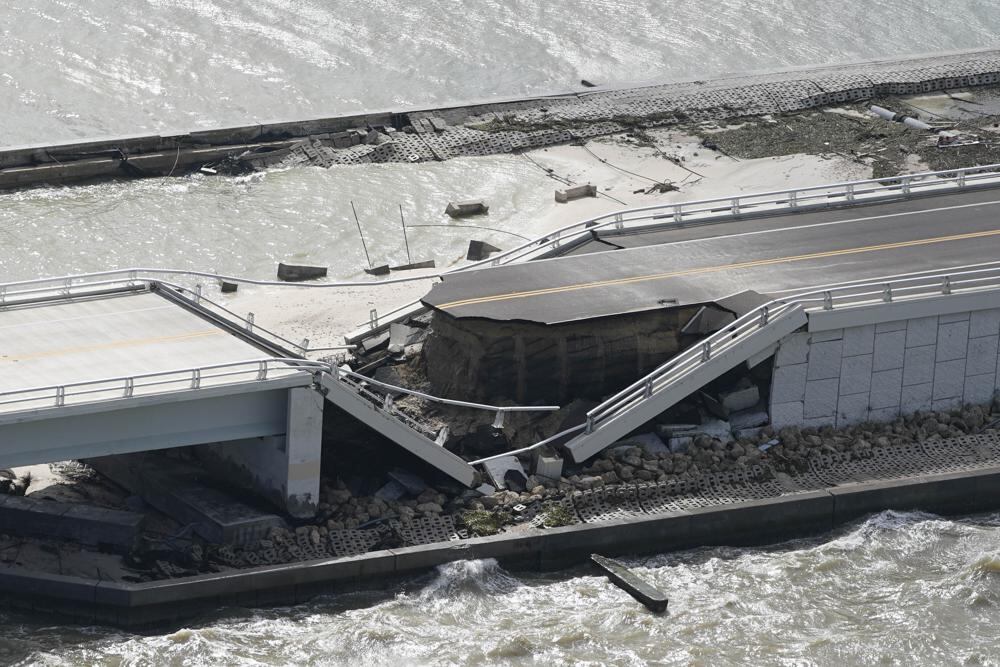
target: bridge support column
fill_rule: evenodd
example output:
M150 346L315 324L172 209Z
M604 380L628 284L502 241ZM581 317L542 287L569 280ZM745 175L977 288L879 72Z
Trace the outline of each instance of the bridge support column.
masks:
M247 487L297 518L311 518L315 513L319 498L321 463L322 420L324 397L312 388L293 388L288 390L287 403L286 431L284 435L240 440L205 445L198 448L198 456L220 474L235 482Z

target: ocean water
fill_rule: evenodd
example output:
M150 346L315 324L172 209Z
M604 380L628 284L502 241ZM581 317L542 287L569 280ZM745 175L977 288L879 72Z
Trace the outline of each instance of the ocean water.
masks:
M1000 6L996 0L734 0L452 1L234 0L0 0L0 146L314 116L572 89L583 78L602 83L709 77L720 73L998 46ZM951 520L918 514L884 513L826 537L760 549L706 549L630 561L672 596L669 614L656 618L585 569L553 575L514 575L489 562L457 563L387 594L344 595L286 609L219 611L184 628L138 636L107 628L66 626L57 619L0 611L0 664L89 665L445 665L522 664L835 665L1000 665L1000 514ZM401 204L408 224L440 224L447 199L490 194L490 225L517 234L552 195L552 180L510 155L417 166L383 165L326 170L300 169L231 179L190 177L0 194L0 281L138 265L211 270L268 278L279 259L327 264L337 277L357 277L365 261L350 203L355 203L374 263L403 261L406 251L396 222ZM458 229L422 228L410 232L412 258L450 263L463 253L469 234Z
M464 3L447 0L372 0L365 2L316 0L5 0L0 3L0 145L214 126L532 93L551 93L577 87L581 78L603 83L706 77L721 73L993 46L1000 44L1000 14L995 0L716 0L707 3L690 0L480 0Z
M711 548L625 561L669 595L668 612L656 617L588 568L545 576L509 574L492 561L459 562L443 566L436 573L386 593L363 593L326 598L294 607L259 610L223 610L184 627L149 635L135 635L100 627L69 628L11 614L1 618L0 658L13 664L76 665L560 665L1000 665L995 623L1000 615L1000 514L950 520L926 514L884 512L819 539L801 540L759 549Z

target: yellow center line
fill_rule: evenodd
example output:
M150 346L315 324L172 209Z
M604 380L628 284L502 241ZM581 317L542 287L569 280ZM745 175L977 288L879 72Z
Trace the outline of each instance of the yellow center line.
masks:
M638 283L676 277L696 275L727 270L737 270L777 264L806 261L816 259L926 245L994 236L1000 235L1000 230L984 231L868 246L743 262L718 266L695 268L661 273L591 282L555 287L465 299L442 304L436 307L443 310L485 303L547 295L579 290Z
M213 329L193 332L178 335L120 341L88 346L82 346L39 352L18 357L5 357L0 354L0 361L17 362L43 358L113 349L179 341L222 334L222 331Z

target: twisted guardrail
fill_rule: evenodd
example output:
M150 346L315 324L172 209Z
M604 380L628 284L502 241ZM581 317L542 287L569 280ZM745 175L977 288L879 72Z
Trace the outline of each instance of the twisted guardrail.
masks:
M958 267L947 272L931 272L867 282L858 281L798 293L774 300L749 312L696 345L680 353L647 375L618 392L587 412L584 431L576 440L584 439L600 430L603 425L679 382L697 368L722 352L745 343L751 336L756 336L794 309L829 311L843 308L902 302L936 296L945 296L983 291L1000 290L1000 263L979 268Z
M667 227L720 221L732 218L875 202L923 195L956 192L978 187L1000 186L1000 163L988 165L926 172L887 178L850 181L824 185L663 204L619 210L567 225L486 259L440 272L376 280L290 283L280 281L255 279L212 272L169 268L137 267L4 283L0 285L0 308L22 300L51 295L72 295L99 288L153 281L166 283L169 276L222 281L249 285L312 289L378 286L441 278L453 273L535 259L569 244L590 238L592 233L604 230L619 232L662 226ZM418 300L382 313L373 310L368 320L355 325L370 331L379 329L421 307ZM286 342L301 350L301 343Z

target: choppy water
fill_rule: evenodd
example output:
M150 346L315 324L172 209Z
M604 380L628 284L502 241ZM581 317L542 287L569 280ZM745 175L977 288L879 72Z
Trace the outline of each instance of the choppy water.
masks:
M719 0L715 2L632 0L337 1L317 0L0 0L0 145L211 126L558 90L574 86L582 78L603 82L705 77L724 72L853 60L919 52L997 46L1000 23L998 0ZM557 576L513 576L490 563L461 563L385 596L347 595L289 609L221 612L173 633L135 636L104 628L66 627L46 618L0 613L0 663L69 665L368 664L1000 664L996 629L1000 616L1000 515L953 521L912 514L883 514L831 537L770 548L701 550L634 562L671 595L671 611L660 619L647 614L600 578L581 572ZM338 277L354 276L364 261L349 203L355 200L375 263L401 261L406 254L396 224L399 203L409 224L440 224L442 201L490 194L490 225L515 232L551 198L552 182L518 159L506 156L411 167L386 165L334 170L302 169L238 179L190 178L37 190L0 196L0 281L134 265L203 268L266 278L278 259L327 264ZM462 253L468 233L412 230L413 259L435 259L445 265Z
M18 664L75 665L273 665L277 664L372 665L588 664L593 665L1000 665L996 628L1000 615L1000 514L951 521L926 514L886 512L820 539L796 541L764 549L703 549L629 562L671 596L667 614L654 617L603 578L583 570L551 576L514 576L490 561L456 563L441 568L438 573L387 594L334 597L295 607L257 611L229 610L168 634L138 636L100 628L69 629L10 616L1 625L0 656Z
M189 128L394 107L568 89L582 78L604 82L707 76L726 72L863 59L911 53L983 47L998 44L1000 17L995 0L717 0L712 2L645 0L480 0L464 3L447 0L373 0L365 2L310 0L6 0L0 3L0 145L97 135Z

